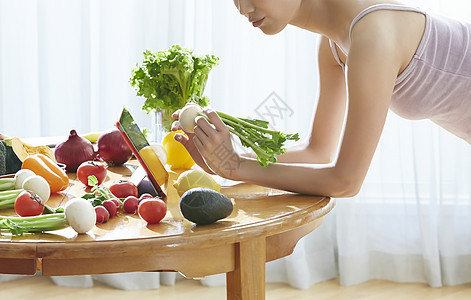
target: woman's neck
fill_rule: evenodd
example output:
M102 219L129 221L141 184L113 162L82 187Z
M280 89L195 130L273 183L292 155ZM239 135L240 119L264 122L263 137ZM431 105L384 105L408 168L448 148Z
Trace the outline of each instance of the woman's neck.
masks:
M333 39L342 39L341 36L345 34L345 28L349 27L348 17L343 14L344 9L342 9L342 5L345 5L344 0L303 0L296 15L289 24L313 32L321 34Z

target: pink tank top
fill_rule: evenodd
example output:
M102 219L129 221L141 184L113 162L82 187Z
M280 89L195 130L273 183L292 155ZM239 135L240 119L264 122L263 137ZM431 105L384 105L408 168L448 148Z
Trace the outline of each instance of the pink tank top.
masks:
M397 78L390 104L390 109L402 117L409 119L429 119L440 126L471 144L471 24L462 22L441 16L429 14L417 8L386 4L378 4L370 7L361 12L352 22L350 29L350 36L355 23L369 13L379 10L397 10L418 12L424 14L426 18L425 31L416 53L407 67ZM339 57L334 43L330 41L331 48L334 56L341 66L345 68Z

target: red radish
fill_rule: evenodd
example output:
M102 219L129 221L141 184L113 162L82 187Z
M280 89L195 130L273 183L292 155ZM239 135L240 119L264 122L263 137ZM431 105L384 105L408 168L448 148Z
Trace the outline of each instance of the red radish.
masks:
M120 182L113 183L109 188L112 194L118 198L125 198L128 196L134 196L138 197L138 188L134 183L127 181L118 181Z
M111 218L117 215L118 208L117 207L115 203L115 202L110 199L108 200L103 201L102 205L104 206L109 213L109 217Z
M135 213L138 208L139 201L137 197L133 196L129 196L124 200L123 205L123 210L126 212L131 213Z
M117 198L110 198L112 199L108 199L114 202L116 206L118 211L119 211L121 207L121 203L119 199Z
M103 206L100 205L95 207L96 219L96 223L103 223L107 222L110 217L110 215L107 209Z

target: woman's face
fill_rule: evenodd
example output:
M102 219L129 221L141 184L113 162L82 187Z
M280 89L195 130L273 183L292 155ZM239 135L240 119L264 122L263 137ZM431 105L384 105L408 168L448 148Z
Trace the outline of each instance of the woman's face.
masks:
M294 17L300 5L301 0L234 0L234 3L241 14L247 17L254 27L260 28L265 34L271 35L281 32Z

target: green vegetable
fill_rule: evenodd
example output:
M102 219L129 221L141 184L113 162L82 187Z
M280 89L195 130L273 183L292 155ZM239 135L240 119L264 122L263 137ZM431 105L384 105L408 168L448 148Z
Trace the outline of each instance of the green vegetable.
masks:
M172 119L171 121L171 113L176 110L181 108L188 103L195 103L203 107L209 105L209 98L203 95L210 71L218 62L219 58L213 55L197 56L193 55L193 50L182 47L178 45L173 45L170 49L162 51L154 52L148 50L144 51L144 59L142 63L132 70L132 75L130 79L130 83L136 90L138 96L143 96L147 99L142 107L148 114L149 112L167 110L170 115L166 115L162 116L163 122L169 132Z
M225 113L217 112L219 116L226 125L230 132L238 136L243 146L252 148L257 156L257 159L260 165L265 167L269 165L270 162L276 162L277 160L276 156L285 152L287 148L283 148L284 142L287 140L299 140L298 133L294 134L287 134L277 131L268 129L268 122L263 120L239 118L231 116Z
M23 190L24 189L18 189L14 190L0 191L0 209L2 209L13 208L17 197Z
M112 198L117 198L120 202L119 198L115 197L107 187L100 185L98 185L98 181L96 177L92 175L88 177L88 186L92 186L91 193L87 193L82 196L81 198L83 198L89 201L92 205L94 207L101 205L102 205L105 200L108 200Z
M22 235L25 233L36 233L40 232L56 230L65 228L69 226L69 225L65 216L65 213L55 213L57 214L52 214L36 216L32 217L4 217L0 216L0 231L6 231L11 233L14 235Z
M21 169L22 162L15 152L12 146L11 140L0 140L0 175L11 174L16 172Z
M0 191L13 190L15 189L15 178L0 178Z
M184 217L190 221L200 225L210 224L227 217L233 212L233 205L230 199L226 196L212 189L201 187L193 188L185 192L182 196L180 202L180 209Z

